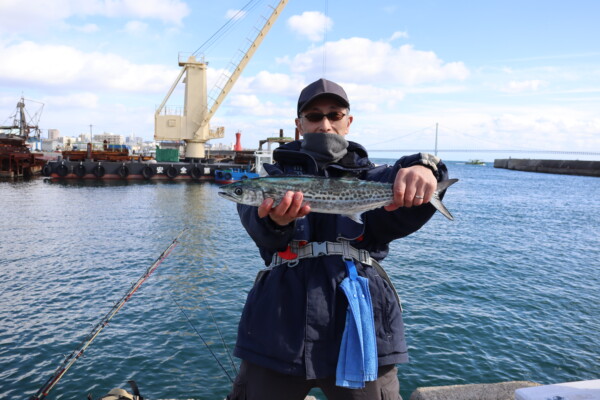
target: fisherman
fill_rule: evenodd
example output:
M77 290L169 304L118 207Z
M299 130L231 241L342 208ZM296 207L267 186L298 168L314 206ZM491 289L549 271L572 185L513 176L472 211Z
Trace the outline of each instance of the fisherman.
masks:
M274 164L265 166L269 175L287 174L353 178L393 183L393 204L363 213L360 222L346 216L311 212L310 205L304 202L303 193L288 191L279 205L266 198L259 207L238 204L238 211L243 225L258 247L267 268L260 271L246 301L239 325L234 355L243 360L228 400L301 400L316 386L330 399L400 399L396 364L408 362L401 307L393 285L379 263L387 256L390 242L415 232L429 220L436 210L429 203L439 181L447 179L447 168L437 157L424 153L402 157L392 166L375 166L368 158L366 150L359 144L345 140L353 120L347 95L342 86L325 79L319 79L303 89L299 97L295 124L303 139L288 143L273 151Z

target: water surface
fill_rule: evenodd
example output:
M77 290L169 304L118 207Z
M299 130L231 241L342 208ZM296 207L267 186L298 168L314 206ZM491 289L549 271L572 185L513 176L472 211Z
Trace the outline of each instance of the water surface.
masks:
M146 398L223 399L229 390L229 380L200 339L198 332L233 377L233 368L221 342L220 333L230 351L235 343L237 323L245 298L261 262L257 250L239 223L234 204L217 196L217 186L210 183L151 183L53 182L37 179L30 181L0 182L1 217L4 224L0 239L0 399L23 399L34 394L81 341L171 242L184 227L189 228L174 251L109 324L51 392L49 399L83 398L90 391L96 398L134 378ZM417 387L424 386L526 380L548 383L599 378L600 372L600 178L525 173L449 162L451 176L461 180L449 190L444 202L456 218L452 223L438 213L419 233L393 243L384 264L403 300L411 362L398 368L404 399ZM176 301L192 321L192 328Z

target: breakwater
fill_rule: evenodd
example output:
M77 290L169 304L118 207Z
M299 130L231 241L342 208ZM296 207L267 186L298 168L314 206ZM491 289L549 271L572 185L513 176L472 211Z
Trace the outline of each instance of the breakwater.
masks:
M494 168L498 168L522 171L558 174L600 177L600 161L561 160L524 159L494 159Z

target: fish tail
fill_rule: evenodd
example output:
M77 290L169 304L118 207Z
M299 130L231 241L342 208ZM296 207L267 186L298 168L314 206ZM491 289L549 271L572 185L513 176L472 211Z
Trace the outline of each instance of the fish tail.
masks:
M458 179L448 179L438 183L437 188L435 194L431 197L430 203L447 218L450 220L454 220L454 217L452 215L442 202L439 197L439 193L445 190L452 185L458 181Z

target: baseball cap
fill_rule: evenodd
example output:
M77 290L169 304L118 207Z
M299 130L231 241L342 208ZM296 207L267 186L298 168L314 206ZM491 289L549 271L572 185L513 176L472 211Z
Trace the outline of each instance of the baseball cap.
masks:
M305 87L301 92L299 97L297 111L299 115L308 104L317 98L323 96L329 96L337 100L339 103L345 107L349 107L349 101L343 88L339 85L331 81L322 78Z

